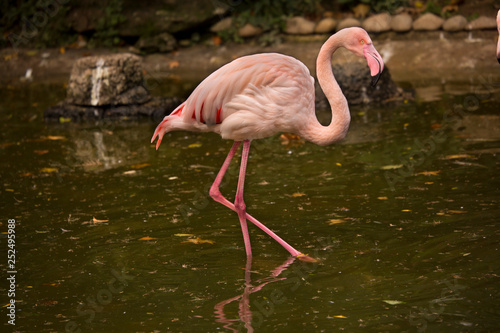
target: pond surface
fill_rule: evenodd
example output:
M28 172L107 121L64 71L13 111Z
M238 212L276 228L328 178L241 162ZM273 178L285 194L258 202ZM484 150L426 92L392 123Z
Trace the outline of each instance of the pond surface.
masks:
M12 327L4 314L1 325L14 332L333 332L491 332L500 330L500 114L499 84L479 84L480 80L448 89L422 87L416 100L378 106L352 107L352 125L346 141L324 148L297 140L286 142L278 136L254 142L250 155L245 192L248 211L299 250L321 260L315 264L292 259L283 248L250 224L254 261L247 263L237 215L209 198L208 190L232 143L211 134L179 132L167 134L158 152L149 141L157 123L133 120L90 124L45 124L42 119L43 110L64 97L63 86L7 87L0 92L1 144L1 262L2 276L15 268L16 327ZM7 220L15 219L15 267L7 267ZM233 163L220 191L234 198L239 163ZM2 278L2 304L7 304L9 284ZM328 122L328 111L322 110L317 114Z

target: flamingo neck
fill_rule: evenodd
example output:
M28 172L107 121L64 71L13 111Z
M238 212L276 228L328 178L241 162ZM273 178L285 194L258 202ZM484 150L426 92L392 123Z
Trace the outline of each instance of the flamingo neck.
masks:
M307 140L319 145L327 145L343 139L346 135L350 124L350 114L347 101L333 74L331 62L332 56L337 49L342 46L345 38L343 31L340 31L328 39L323 45L318 55L316 69L318 81L323 91L329 102L332 112L332 117L331 122L328 126L324 126L318 121L316 117L312 117L310 123L308 123L302 136Z

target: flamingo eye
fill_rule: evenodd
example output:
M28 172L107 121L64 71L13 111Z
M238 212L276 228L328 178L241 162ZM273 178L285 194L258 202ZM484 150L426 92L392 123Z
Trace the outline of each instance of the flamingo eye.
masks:
M360 39L360 44L363 44L361 45L365 44L365 40L363 38L361 41Z

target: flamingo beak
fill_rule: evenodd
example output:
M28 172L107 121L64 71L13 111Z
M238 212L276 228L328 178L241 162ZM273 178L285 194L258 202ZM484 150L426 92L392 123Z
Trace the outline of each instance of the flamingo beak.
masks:
M497 48L497 59L500 64L500 35L499 38Z
M363 48L363 53L366 60L370 69L371 73L372 80L371 85L374 86L376 85L384 68L384 63L382 58L373 45L374 44L366 44Z

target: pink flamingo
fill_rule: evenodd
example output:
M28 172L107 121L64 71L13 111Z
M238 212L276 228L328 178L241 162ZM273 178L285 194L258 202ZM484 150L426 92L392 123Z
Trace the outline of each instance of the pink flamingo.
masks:
M497 14L497 28L499 33L499 37L497 45L497 59L500 64L500 9Z
M307 67L295 58L275 53L256 54L239 58L218 69L198 85L186 101L180 105L157 126L151 141L158 137L157 150L165 133L176 130L185 130L199 132L214 132L220 134L223 139L230 139L235 141L209 192L210 196L216 201L237 212L241 225L247 257L252 257L247 220L256 225L279 243L293 256L305 261L317 261L295 249L263 224L247 213L243 198L244 182L251 140L268 137L280 132L292 132L317 145L327 145L345 138L350 122L350 115L347 101L332 73L331 60L333 53L340 47L344 47L356 55L365 57L371 72L373 85L375 85L384 67L383 61L365 30L358 28L348 28L339 31L328 39L321 48L317 60L317 78L332 108L332 119L330 125L324 126L319 123L315 114L315 102L314 81ZM240 171L234 204L225 198L219 191L220 184L241 142L243 143Z

